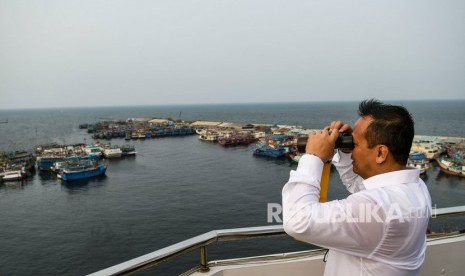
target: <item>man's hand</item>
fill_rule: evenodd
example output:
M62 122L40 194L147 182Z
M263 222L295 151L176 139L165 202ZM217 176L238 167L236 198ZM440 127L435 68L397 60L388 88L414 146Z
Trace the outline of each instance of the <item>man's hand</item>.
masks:
M352 133L353 130L352 129L350 125L343 123L345 122L339 121L332 121L329 127L332 130L336 130L340 133Z
M339 132L334 130L330 132L330 127L326 127L325 129L316 133L310 134L307 142L306 149L306 154L312 154L320 158L324 162L325 162L331 159L334 153L335 143L339 136Z
M329 127L332 131L335 131L341 133L350 133L350 135L353 131L352 127L349 125L341 121L332 121ZM346 153L350 153L351 151L352 150L343 149L339 149L343 152Z

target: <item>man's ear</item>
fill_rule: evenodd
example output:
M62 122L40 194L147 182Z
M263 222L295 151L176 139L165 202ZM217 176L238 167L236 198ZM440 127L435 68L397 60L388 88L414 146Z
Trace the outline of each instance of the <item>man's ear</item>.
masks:
M387 146L383 145L377 145L376 148L376 162L377 164L381 164L385 162L389 154L389 150Z

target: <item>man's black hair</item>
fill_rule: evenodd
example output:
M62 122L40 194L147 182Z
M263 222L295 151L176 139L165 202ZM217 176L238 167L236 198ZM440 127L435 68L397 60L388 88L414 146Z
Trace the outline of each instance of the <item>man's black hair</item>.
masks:
M414 135L414 123L411 115L405 107L386 104L374 99L365 100L360 103L358 112L361 117L369 116L373 118L373 120L367 128L365 135L369 149L379 144L386 145L397 163L404 165L407 163Z

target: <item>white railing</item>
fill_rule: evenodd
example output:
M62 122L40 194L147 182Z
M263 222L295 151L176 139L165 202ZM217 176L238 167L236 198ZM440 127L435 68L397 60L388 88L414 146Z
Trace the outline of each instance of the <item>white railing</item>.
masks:
M208 271L207 248L208 245L219 242L261 238L274 236L285 235L285 233L282 225L275 225L273 226L265 226L245 228L241 228L217 230L211 231L158 250L113 266L91 274L91 276L110 275L124 275L149 268L157 265L165 261L195 250L200 250L200 271ZM447 208L433 209L433 213L432 218L442 218L452 216L458 216L465 215L465 206L459 206L457 207L451 207Z

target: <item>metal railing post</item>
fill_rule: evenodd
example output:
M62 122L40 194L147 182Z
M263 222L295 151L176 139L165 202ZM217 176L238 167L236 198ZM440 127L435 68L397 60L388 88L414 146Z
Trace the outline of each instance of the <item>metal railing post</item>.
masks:
M201 246L200 249L200 271L202 272L206 272L210 270L208 266L207 255L207 250L206 246Z

